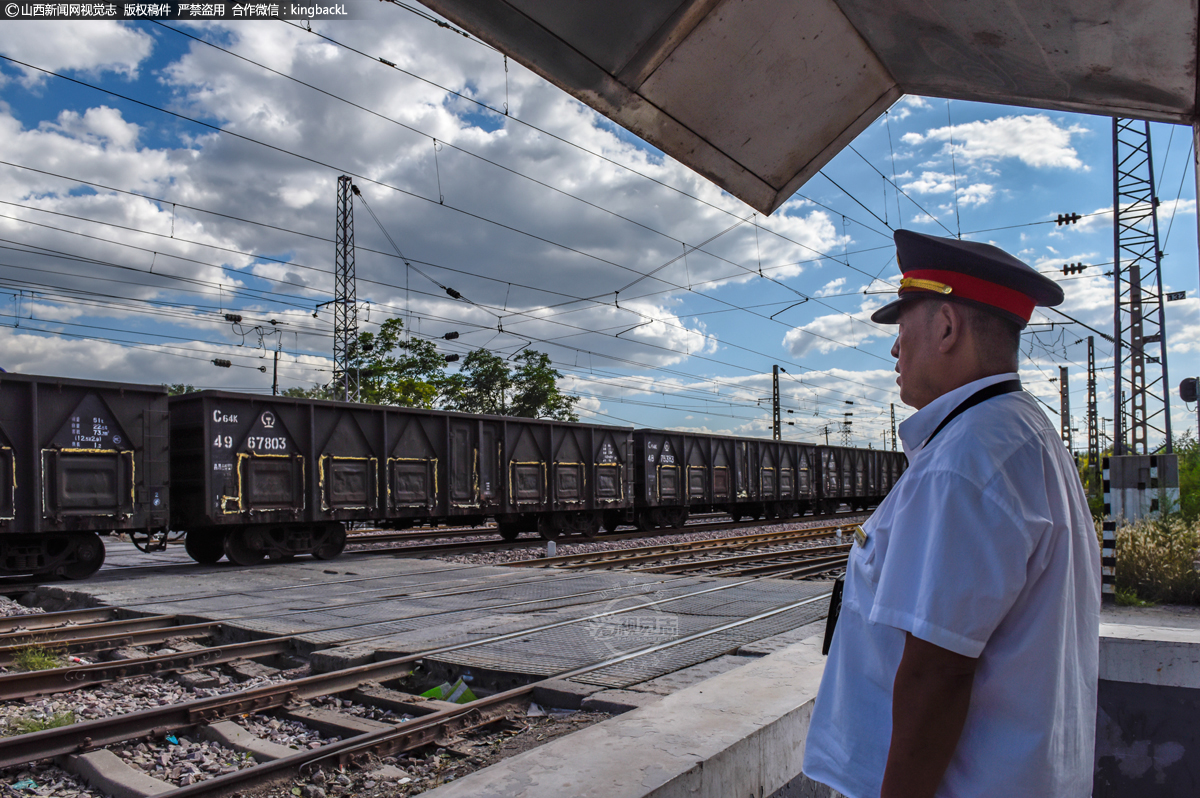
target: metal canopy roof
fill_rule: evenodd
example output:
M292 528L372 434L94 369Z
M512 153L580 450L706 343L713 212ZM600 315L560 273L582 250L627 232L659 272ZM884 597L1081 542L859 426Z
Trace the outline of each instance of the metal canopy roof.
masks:
M771 213L904 93L1193 124L1197 106L1197 0L786 0L421 0L424 4L489 43L762 212Z

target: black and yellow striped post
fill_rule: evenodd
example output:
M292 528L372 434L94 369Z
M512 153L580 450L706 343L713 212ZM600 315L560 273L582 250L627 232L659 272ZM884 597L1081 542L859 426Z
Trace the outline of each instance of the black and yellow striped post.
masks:
M1115 604L1115 568L1116 564L1115 547L1115 538L1116 520L1112 514L1110 458L1105 456L1102 460L1102 479L1104 507L1104 518L1102 522L1101 565L1101 604Z

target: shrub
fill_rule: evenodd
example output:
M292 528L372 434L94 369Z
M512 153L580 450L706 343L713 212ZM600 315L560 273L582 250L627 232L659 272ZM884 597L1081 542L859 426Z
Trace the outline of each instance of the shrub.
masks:
M75 722L74 712L68 711L55 714L49 717L41 716L33 716L13 719L9 723L9 730L11 734L26 734L69 725Z
M14 651L13 660L15 667L22 671L37 671L63 667L67 664L64 649L51 647L35 642Z
M1197 552L1200 547L1200 530L1177 514L1159 516L1120 526L1116 532L1116 590L1145 601L1171 603L1200 603L1200 573L1196 569Z

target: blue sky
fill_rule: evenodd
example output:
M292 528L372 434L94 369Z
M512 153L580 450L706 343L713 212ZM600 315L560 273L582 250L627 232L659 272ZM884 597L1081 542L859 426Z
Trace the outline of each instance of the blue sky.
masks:
M369 4L363 21L313 22L313 33L286 23L153 24L21 22L0 27L0 124L6 147L0 174L0 368L32 373L270 391L270 352L280 347L282 385L311 385L329 380L332 344L332 242L337 175L348 172L412 267L407 269L363 205L356 208L358 294L364 330L399 314L417 336L460 331L458 340L438 344L449 355L484 346L507 357L527 346L549 352L589 420L769 435L770 367L781 365L787 438L840 440L845 420L854 445L883 445L893 403L899 420L912 412L899 403L889 351L893 331L868 322L897 277L889 227L993 242L1059 278L1065 263L1090 264L1082 275L1064 280L1066 313L1108 334L1112 327L1112 122L1105 118L912 97L900 101L771 217L765 218L546 83L489 48L386 4ZM1187 299L1166 305L1171 387L1200 372L1196 214L1190 129L1154 124L1152 128L1167 290L1187 292ZM1086 331L1052 314L1036 317L1026 340L1021 376L1057 424L1059 365L1069 368L1073 425L1084 431ZM1097 337L1101 417L1112 418L1110 344ZM1175 400L1175 431L1195 426L1195 416ZM1056 226L1060 213L1081 213L1078 225ZM449 298L435 282L457 289L470 303ZM213 357L230 358L234 369L214 368ZM246 319L236 327L223 318L234 311Z

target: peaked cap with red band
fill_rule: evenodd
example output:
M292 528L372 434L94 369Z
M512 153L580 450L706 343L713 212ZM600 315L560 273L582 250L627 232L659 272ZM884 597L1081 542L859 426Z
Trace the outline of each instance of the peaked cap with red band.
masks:
M1035 306L1054 306L1064 301L1064 292L1058 284L1001 249L988 244L932 236L905 230L896 230L894 234L898 262L903 275L897 299L875 311L870 318L874 323L897 324L902 307L913 301L929 298L938 298L974 305L1017 322L1024 329Z

